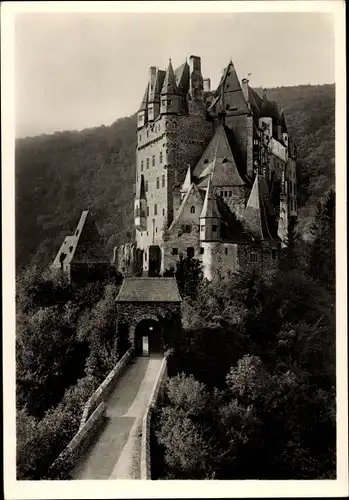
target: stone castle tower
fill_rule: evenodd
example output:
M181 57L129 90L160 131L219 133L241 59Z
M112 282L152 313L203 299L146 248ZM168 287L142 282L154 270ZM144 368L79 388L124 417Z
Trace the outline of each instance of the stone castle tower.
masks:
M297 216L296 171L296 148L288 133L284 114L274 101L269 101L266 94L262 98L250 87L247 79L239 80L232 61L225 69L217 89L212 92L209 78L203 79L200 57L191 56L189 60L174 70L170 59L166 72L152 66L138 115L137 136L136 192L134 206L136 236L130 257L140 274L153 276L175 267L180 256L194 257L202 261L205 276L209 279L249 265L268 267L275 265L279 250L286 238L289 219Z

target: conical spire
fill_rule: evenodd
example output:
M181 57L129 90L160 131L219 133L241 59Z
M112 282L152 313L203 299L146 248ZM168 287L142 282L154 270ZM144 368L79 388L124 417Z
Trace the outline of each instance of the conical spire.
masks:
M170 59L164 82L162 87L161 94L162 95L177 95L178 91L176 83L174 71L172 66L171 59Z
M136 199L146 199L145 188L144 175L141 175L140 180L136 187Z
M139 111L145 111L147 109L148 103L148 102L149 84L150 83L148 83L142 100L141 105L139 109Z
M267 218L268 218L268 211L270 214L271 208L268 202L268 188L265 179L262 175L257 174L246 206L244 217L244 225L246 230L257 240L263 240L272 238L269 230Z
M191 168L189 163L185 179L182 186L182 191L187 191L190 187L192 183L191 176Z
M207 188L204 202L202 211L200 217L201 218L220 218L219 212L217 206L215 198L213 194L212 186L212 182L211 175L208 180Z

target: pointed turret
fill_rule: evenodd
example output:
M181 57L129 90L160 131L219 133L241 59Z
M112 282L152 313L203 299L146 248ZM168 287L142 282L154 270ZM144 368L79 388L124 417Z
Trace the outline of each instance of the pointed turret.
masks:
M154 72L149 75L151 81L149 89L148 108L148 120L152 121L156 119L160 112L160 94L165 76L165 71L160 70L155 68L150 68ZM155 74L153 69L154 70L155 69Z
M208 180L208 181L203 207L200 216L200 241L215 241L219 240L220 232L220 216L215 197L213 193L211 175Z
M141 175L140 180L136 188L136 195L134 207L135 209L134 218L135 216L135 226L137 230L142 231L146 230L147 226L147 203L145 189L145 184L144 177L145 176Z
M186 176L181 189L181 193L184 194L188 191L192 183L191 169L190 165L188 165L188 169L186 175Z
M255 240L260 241L272 238L268 225L268 217L272 214L273 210L269 200L268 189L265 178L261 175L257 174L247 203L243 220L243 224L246 231L253 236Z
M147 120L148 97L149 89L149 83L148 83L142 100L141 105L138 112L138 128L142 128L145 124Z
M182 100L177 87L176 80L171 61L170 58L168 67L162 87L161 92L161 114L177 114L181 111L181 107Z

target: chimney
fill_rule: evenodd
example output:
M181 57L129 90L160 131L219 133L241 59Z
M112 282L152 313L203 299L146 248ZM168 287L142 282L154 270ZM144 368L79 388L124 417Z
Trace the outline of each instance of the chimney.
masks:
M155 88L155 84L156 78L157 68L153 66L151 66L149 70L149 100L150 100L154 93Z
M244 97L247 104L248 108L250 108L249 97L249 93L248 88L249 80L245 78L241 80L241 86Z
M194 71L199 71L197 72L201 73L201 58L198 56L191 55L189 59L190 74L191 73Z
M210 92L211 88L211 82L210 78L205 78L203 81L204 92Z

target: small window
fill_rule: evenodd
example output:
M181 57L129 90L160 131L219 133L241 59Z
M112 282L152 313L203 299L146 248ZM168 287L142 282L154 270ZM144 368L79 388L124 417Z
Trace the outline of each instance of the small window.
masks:
M147 137L149 137L149 130L147 130Z
M212 225L212 231L215 232L217 231L217 225Z
M232 191L229 191L229 197L232 197Z
M187 257L189 258L193 258L194 256L194 247L188 247L187 250Z
M201 231L204 231L205 230L205 226L203 225L201 225L201 229L200 227Z
M147 261L147 252L145 252L144 255L144 260ZM147 234L148 234L148 233L147 232Z
M155 166L155 155L152 155L152 166Z
M227 197L228 196L228 192L226 190L224 193L224 197Z
M191 213L194 214L195 212L195 206L191 206Z
M157 204L154 204L154 215L157 215Z
M141 171L143 171L144 166L144 162L142 159L141 164Z
M159 157L159 163L161 164L163 160L163 154L161 150Z
M79 233L79 229L77 229L76 232L76 237Z
M156 179L156 188L159 189L160 187L160 180L158 176Z
M155 231L157 234L158 230L158 229L157 226Z
M227 163L228 161L226 157L225 156L222 160L222 163Z
M225 247L225 254L228 255L228 249L229 248Z
M178 248L172 248L172 255L178 255Z
M220 193L221 198L222 197L223 199L223 194L224 194L222 190Z
M165 209L162 210L162 214L164 217L165 213Z
M226 110L229 110L230 108L230 104L226 104ZM230 85L227 85L227 89L229 86Z
M147 158L146 161L146 168L149 169L149 158Z
M70 246L69 249L70 252L72 252L73 248L73 246Z
M257 254L253 252L251 254L251 262L257 262Z
M147 207L147 216L149 216L149 207Z
M204 248L202 247L200 247L200 253L201 255L204 254Z
M172 102L172 100L167 100L167 106L171 106Z
M185 225L184 232L186 233L190 233L191 231L191 225Z
M276 249L272 249L272 259L275 260L276 260Z
M148 192L148 179L145 183L145 191Z
M142 136L143 135L139 134L139 139L140 143L142 140Z
M165 187L165 176L163 173L162 178L162 187Z
M208 159L205 159L203 163L206 164L210 163L209 162Z
M147 237L149 235L148 230L146 234L147 234Z

